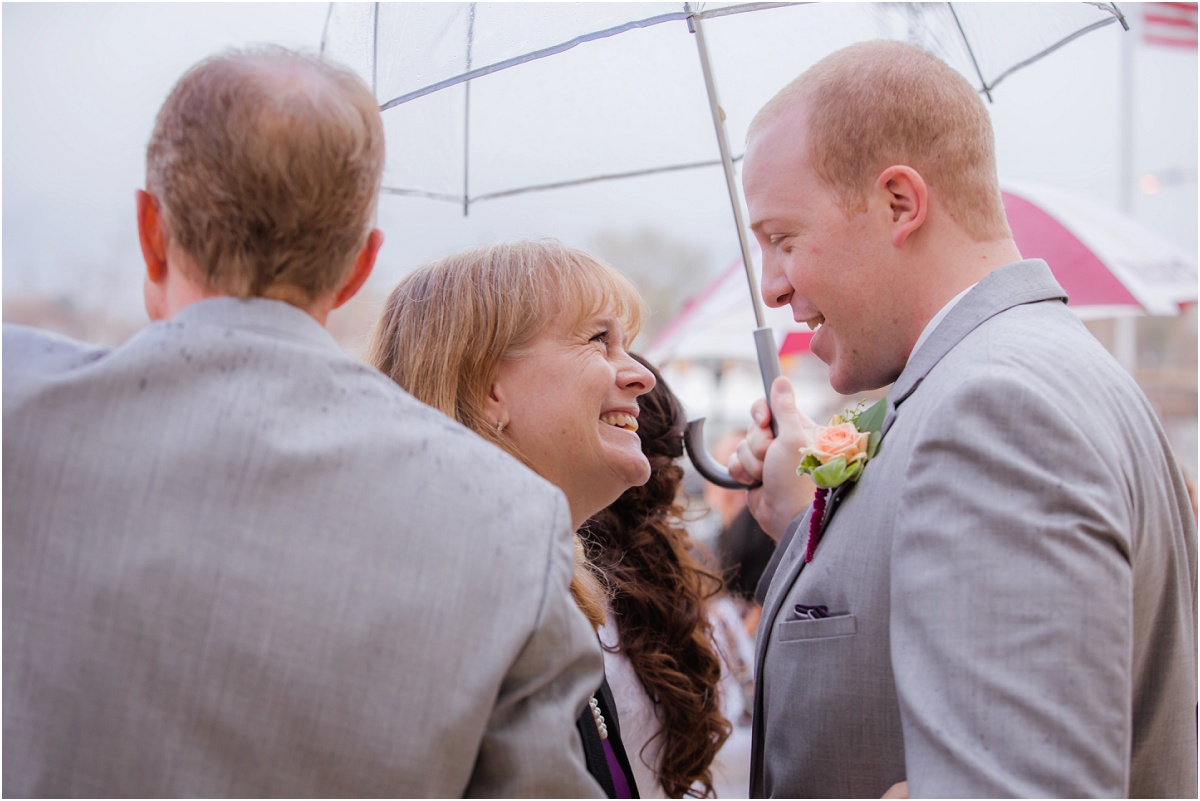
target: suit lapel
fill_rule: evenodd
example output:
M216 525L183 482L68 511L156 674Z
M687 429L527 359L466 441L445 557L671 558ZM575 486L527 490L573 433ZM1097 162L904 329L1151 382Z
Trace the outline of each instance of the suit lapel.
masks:
M806 552L810 533L810 520L814 510L811 504L805 513L791 525L780 542L760 581L756 594L769 623L777 612L777 602L783 589L791 586L797 578L805 563L802 557ZM883 433L894 416L894 407L886 397L865 412L860 420L868 426L864 430L875 430L876 405L885 404L884 420L878 427L881 442ZM833 490L827 501L822 522L822 531L827 527L836 509L855 482L847 482ZM775 581L776 573L782 573L784 580ZM792 540L800 540L792 547Z
M793 522L782 538L761 580L756 593L763 607L758 627L754 676L756 685L754 702L751 756L750 798L763 797L763 768L764 746L762 739L762 723L765 719L763 707L762 680L769 637L766 633L771 631L779 610L780 602L794 582L803 566L804 541L812 509L811 504L809 509Z
M785 534L776 550L780 557L774 564L774 571L762 602L764 614L760 620L760 626L763 621L770 622L778 610L778 603L783 591L793 583L803 565L803 556L807 538L808 524L812 511L811 505L808 510L796 520ZM764 574L764 582L769 578Z

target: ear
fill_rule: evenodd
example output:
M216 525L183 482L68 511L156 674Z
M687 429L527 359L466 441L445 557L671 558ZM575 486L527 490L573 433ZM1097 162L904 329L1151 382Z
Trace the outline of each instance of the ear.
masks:
M168 269L167 260L167 242L162 223L158 199L144 190L139 189L136 194L137 222L140 244L146 268L147 281L154 284L162 284L166 279Z
M375 264L378 252L383 242L383 232L378 229L372 229L363 248L356 258L354 266L342 287L337 292L333 308L338 308L352 298L362 287L370 275Z
M894 165L884 170L876 180L876 192L883 198L888 210L891 237L894 245L898 247L904 244L910 236L918 230L925 221L929 206L928 190L923 177L913 168L902 165Z
M497 375L496 379L491 385L484 404L484 413L486 417L493 425L498 421L508 421L507 407L507 394Z

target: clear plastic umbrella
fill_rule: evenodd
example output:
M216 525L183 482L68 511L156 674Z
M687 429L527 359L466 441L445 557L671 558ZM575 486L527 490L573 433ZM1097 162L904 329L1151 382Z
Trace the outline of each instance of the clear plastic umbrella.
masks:
M467 215L473 206L520 194L642 175L697 170L713 171L713 188L724 186L731 208L730 238L739 242L757 328L754 334L766 393L779 370L772 332L765 322L733 167L740 157L729 144L743 142L752 115L781 87L821 57L857 41L881 38L907 40L935 53L969 78L989 98L1006 77L1092 30L1125 21L1113 3L417 3L331 4L322 46L323 53L357 70L372 86L384 112L389 154L384 192L458 204ZM729 485L728 474L702 450L702 419L689 428L689 454L706 478Z

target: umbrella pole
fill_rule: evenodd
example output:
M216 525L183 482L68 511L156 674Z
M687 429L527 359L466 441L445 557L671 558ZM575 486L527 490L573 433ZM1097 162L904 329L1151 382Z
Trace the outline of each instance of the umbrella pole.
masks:
M765 396L769 402L772 383L781 373L773 330L766 324L741 208L740 199L733 169L733 161L724 124L724 114L719 104L709 56L699 16L691 12L690 4L686 4L689 28L695 37L736 229L757 326L753 334ZM746 485L734 480L724 466L719 465L705 449L703 435L705 417L689 422L685 438L686 450L697 470L704 478L719 486L732 489L747 489ZM773 433L778 434L776 422L772 416L770 424Z
M466 80L464 90L464 124L463 189L462 200L463 216L467 217L469 213L470 198L469 193L469 166L470 148L469 144L470 128L471 81ZM468 10L468 26L466 48L466 70L469 74L473 67L473 49L474 29L477 7L477 3L471 3Z

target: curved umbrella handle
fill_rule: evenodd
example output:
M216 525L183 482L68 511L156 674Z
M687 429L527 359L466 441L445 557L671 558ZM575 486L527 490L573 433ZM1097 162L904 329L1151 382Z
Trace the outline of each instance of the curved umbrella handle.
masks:
M702 417L688 423L684 438L685 449L695 468L705 479L718 486L728 489L753 489L761 486L761 482L748 486L733 479L725 466L719 464L707 451L704 445L703 429L706 418ZM754 338L765 395L769 402L771 384L781 373L773 330L766 325L754 330ZM770 421L771 430L775 436L779 433L773 415Z
M761 486L761 482L750 485L743 484L733 479L725 466L719 464L705 448L704 443L703 430L706 418L702 417L688 422L684 438L684 443L687 454L700 475L713 484L727 489L738 490L748 490Z

